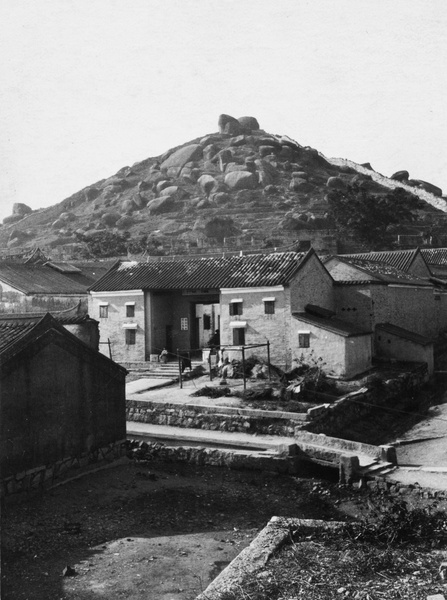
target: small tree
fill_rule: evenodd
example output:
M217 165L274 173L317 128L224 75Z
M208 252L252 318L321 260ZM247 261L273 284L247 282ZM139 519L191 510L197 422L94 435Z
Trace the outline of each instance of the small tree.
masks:
M397 188L385 195L374 195L369 193L356 184L348 187L346 191L338 190L331 191L328 195L329 211L340 233L351 236L355 239L367 245L372 249L383 247L389 239L389 233L397 226L404 226L413 222L417 218L414 212L419 206L419 200L414 196L401 188Z

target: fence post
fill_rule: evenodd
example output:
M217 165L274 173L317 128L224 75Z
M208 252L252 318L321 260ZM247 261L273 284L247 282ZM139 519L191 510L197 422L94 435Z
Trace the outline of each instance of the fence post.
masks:
M271 381L271 377L270 360L270 343L268 339L267 341L267 351L268 369L268 377L269 381Z
M182 378L181 359L179 352L179 350L177 347L177 352L179 371L179 387L182 388L183 386Z
M246 390L246 385L245 366L245 349L243 345L242 348L242 361L243 377L244 393Z
M208 359L209 373L210 381L212 381L212 377L211 360L211 349L208 356Z

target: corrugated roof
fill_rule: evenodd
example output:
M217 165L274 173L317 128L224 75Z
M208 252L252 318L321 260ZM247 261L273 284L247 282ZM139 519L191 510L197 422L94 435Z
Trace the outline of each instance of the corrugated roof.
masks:
M311 324L345 337L351 337L367 335L371 334L373 332L360 329L360 328L353 324L334 317L326 318L307 313L292 313L292 316L297 319L306 323Z
M214 289L244 287L253 287L283 285L288 283L307 258L315 253L311 249L308 253L286 252L238 256L204 258L141 263L137 262L123 262L113 268L90 288L93 291L111 291L137 289Z
M429 265L443 266L447 267L447 248L434 248L430 249L421 249L421 252L424 258Z
M363 258L356 258L353 256L344 255L342 256L336 256L339 260L360 269L364 272L371 275L375 278L387 283L395 283L416 285L425 286L430 285L428 281L411 274L403 271L394 266L384 262L380 262Z
M81 273L62 273L49 266L38 264L26 264L10 261L0 261L0 283L3 282L27 294L83 294L87 292L88 287L92 285L97 279L103 275L106 270L106 266L100 267L94 264L89 266L81 266Z
M419 252L418 248L410 250L382 251L363 253L341 255L342 258L367 260L374 262L382 262L392 266L402 271L407 272Z
M376 331L381 330L396 336L419 344L425 346L433 343L433 340L409 330L400 327L389 323L382 323L376 325Z

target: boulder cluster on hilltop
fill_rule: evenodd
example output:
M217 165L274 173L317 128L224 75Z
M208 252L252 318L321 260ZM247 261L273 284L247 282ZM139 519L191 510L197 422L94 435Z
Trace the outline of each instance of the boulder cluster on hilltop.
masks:
M364 173L347 166L337 166L329 161L314 148L303 146L287 136L270 134L261 129L257 119L251 116L236 118L223 113L218 119L218 131L196 139L154 158L150 158L121 169L115 175L87 187L54 206L34 211L22 204L14 205L13 214L4 220L4 227L0 228L0 246L14 247L40 243L54 246L87 242L101 234L129 235L132 240L144 239L146 244L163 246L175 242L196 243L214 239L211 232L226 231L228 236L250 236L259 239L273 238L279 241L284 233L304 229L332 230L335 224L328 213L328 198L331 194L344 191L354 185L369 193L384 194L390 191ZM396 180L409 183L407 171L393 175ZM217 228L216 219L222 221Z

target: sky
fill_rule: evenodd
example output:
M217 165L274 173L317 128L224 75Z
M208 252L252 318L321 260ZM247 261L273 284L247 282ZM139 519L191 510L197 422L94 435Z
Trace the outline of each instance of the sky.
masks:
M216 130L219 114L256 117L262 129L270 133L288 135L301 144L312 146L328 157L345 157L360 163L370 162L374 169L388 176L397 170L408 169L410 177L429 181L447 191L447 112L445 108L447 87L447 0L205 0L1 0L0 9L1 34L0 39L0 220L12 213L12 204L20 201L35 209L54 204L124 167Z

